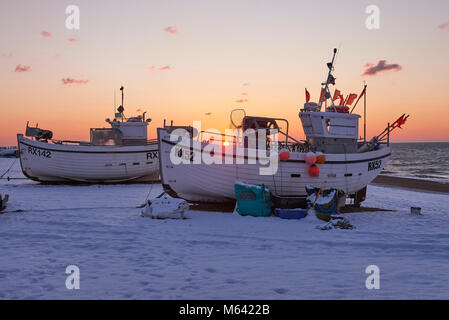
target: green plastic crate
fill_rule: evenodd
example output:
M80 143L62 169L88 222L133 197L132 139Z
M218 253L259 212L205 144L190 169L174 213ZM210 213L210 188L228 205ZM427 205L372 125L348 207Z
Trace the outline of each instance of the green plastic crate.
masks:
M239 182L234 185L237 202L237 211L240 215L244 216L248 215L258 217L266 217L271 215L272 211L270 191L266 186L262 185L251 185Z

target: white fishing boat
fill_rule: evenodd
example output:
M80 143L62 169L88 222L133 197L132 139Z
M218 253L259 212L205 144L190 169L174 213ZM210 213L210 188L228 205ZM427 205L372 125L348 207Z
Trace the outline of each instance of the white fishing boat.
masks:
M52 139L53 133L48 130L43 130L37 127L31 127L27 124L25 135L21 134L17 135L20 162L24 175L31 179L42 182L55 183L113 183L136 182L150 182L159 180L158 144L156 140L147 140L147 128L152 119L145 119L145 113L136 117L126 119L124 115L123 100L123 87L121 87L122 95L122 104L118 109L113 120L105 119L110 128L90 128L90 141L80 141L58 140Z
M165 189L176 195L189 201L208 202L226 202L235 200L234 186L237 181L249 184L263 184L269 188L275 200L287 207L294 207L304 203L307 185L325 189L335 188L342 190L358 204L365 199L366 187L382 170L390 157L389 138L390 131L396 126L389 126L379 135L368 141L358 139L359 123L360 116L349 112L349 108L345 105L335 106L333 99L328 107L326 102L330 96L329 85L336 83L332 73L336 50L334 50L334 59L328 64L329 70L327 81L322 84L320 103L306 102L299 114L306 137L305 141L301 142L289 136L287 120L283 119L248 116L244 115L240 125L234 124L232 112L231 121L237 129L237 134L230 137L225 134L216 134L191 127L180 127L166 126L158 129L158 139L160 154L161 179ZM248 133L250 129L257 130L256 143L248 144ZM273 141L273 137L267 134L270 129L278 132L283 141ZM268 151L264 146L268 144L272 146ZM285 123L284 131L279 125ZM211 157L215 160L202 161ZM278 159L277 165L271 165Z

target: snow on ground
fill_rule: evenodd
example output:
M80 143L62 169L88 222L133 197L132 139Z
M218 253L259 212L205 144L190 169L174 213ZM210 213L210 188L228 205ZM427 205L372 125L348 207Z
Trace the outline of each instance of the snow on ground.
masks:
M322 224L313 215L301 220L283 220L275 217L265 218L244 217L229 213L188 211L186 220L155 220L140 217L140 210L136 206L143 203L149 192L153 198L162 190L160 185L59 186L42 185L26 180L0 181L0 193L10 193L10 200L6 213L0 216L0 299L352 299L449 299L449 213L447 208L449 196L373 186L368 187L368 199L363 205L398 210L394 212L374 212L345 214L356 230L319 230L315 227ZM369 290L365 288L366 266L375 264L380 268L380 290ZM80 290L68 290L65 285L67 265L77 265L80 269ZM423 216L410 215L410 206L422 206ZM10 162L0 159L0 176ZM16 165L11 172L18 176L19 169Z

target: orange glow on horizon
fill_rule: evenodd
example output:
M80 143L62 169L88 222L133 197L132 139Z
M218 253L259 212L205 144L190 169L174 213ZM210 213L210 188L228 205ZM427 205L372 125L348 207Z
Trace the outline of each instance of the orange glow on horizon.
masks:
M395 19L384 19L380 30L367 30L364 24L365 12L359 1L349 0L343 7L327 0L322 3L292 1L281 5L275 1L263 1L256 11L250 1L212 2L194 1L180 2L176 11L163 2L142 1L124 11L119 1L109 1L107 11L97 2L80 0L81 24L80 30L69 30L64 26L65 4L27 2L26 11L22 1L9 2L1 20L5 27L0 29L0 34L4 40L0 52L2 93L0 125L0 146L16 145L16 133L23 133L27 121L54 132L54 139L88 140L90 127L108 127L104 120L111 117L120 103L120 85L125 87L125 114L130 117L146 111L152 121L149 126L149 138L155 138L156 128L171 120L177 125L190 125L195 121L201 120L203 128L215 128L223 132L230 126L229 114L232 109L243 107L249 115L285 118L290 121L290 133L295 138L304 139L298 113L305 101L304 88L310 93L311 101L319 100L320 86L327 75L326 64L332 56L332 49L341 45L334 74L337 79L331 93L337 88L345 97L351 93L360 94L365 80L367 84L367 138L376 135L403 113L411 114L403 130L395 130L391 141L449 141L447 75L449 71L449 28L437 28L447 22L448 1L432 4L432 19L422 19L422 12L430 10L424 2L408 10L401 9L408 3L402 0L382 4L382 9ZM354 112L363 115L363 98ZM323 22L322 27L315 25L318 14ZM363 117L358 131L363 135ZM323 11L325 5L332 6L333 10Z

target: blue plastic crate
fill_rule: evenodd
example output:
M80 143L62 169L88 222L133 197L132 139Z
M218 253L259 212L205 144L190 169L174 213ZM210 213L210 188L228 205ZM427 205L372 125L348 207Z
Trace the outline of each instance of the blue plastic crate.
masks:
M275 215L283 219L301 219L306 217L307 215L307 211L302 209L281 209L277 208L273 211L275 211Z

